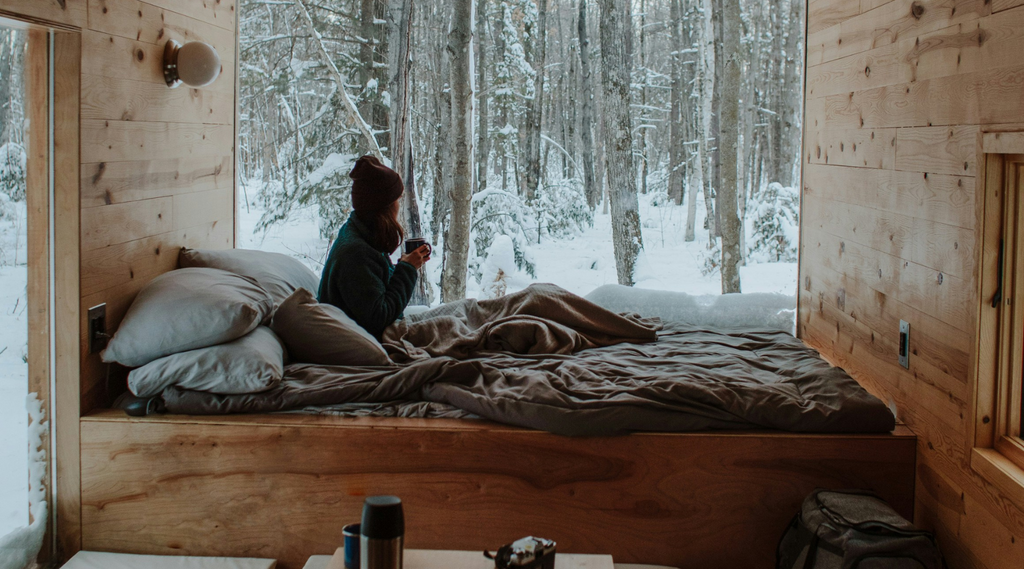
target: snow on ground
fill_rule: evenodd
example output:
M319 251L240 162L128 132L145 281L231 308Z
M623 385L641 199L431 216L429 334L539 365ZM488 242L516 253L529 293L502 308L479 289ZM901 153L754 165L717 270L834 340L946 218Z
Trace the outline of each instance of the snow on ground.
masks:
M466 291L468 297L487 298L495 291L493 280L498 268L502 269L506 293L521 290L533 282L550 282L583 296L603 285L617 283L609 214L602 214L599 209L594 218L594 225L575 237L559 240L547 238L531 246L529 253L536 267L536 278L520 270L507 268L509 254L507 241L501 240L492 250L500 259L485 259L481 270L488 275L481 284L471 278ZM704 276L700 269L709 253L706 230L702 229L704 210L703 203L698 203L696 241L684 241L686 206L653 206L651 196L641 196L640 201L644 249L636 271L637 288L683 292L693 295L721 294L721 278L718 271ZM265 233L253 233L262 212L255 204L247 208L242 205L239 218L239 247L260 249L296 255L319 275L329 245L328 240L319 237L317 210L312 207L296 211L287 223L275 226ZM797 263L763 263L741 267L742 292L777 293L794 296L797 289ZM441 272L441 255L436 253L426 266L436 286ZM256 189L250 185L247 194L255 197Z
M26 340L27 336L25 242L24 221L24 205L20 204L19 217L21 224L5 220L0 223L0 537L19 527L28 525L28 453L27 430L28 418L26 404L27 387Z

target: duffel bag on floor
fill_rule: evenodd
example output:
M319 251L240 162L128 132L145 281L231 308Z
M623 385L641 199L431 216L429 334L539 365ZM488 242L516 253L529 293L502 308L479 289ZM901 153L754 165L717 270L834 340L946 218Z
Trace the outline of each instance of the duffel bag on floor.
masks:
M777 569L942 569L941 557L931 533L917 529L880 498L869 492L817 490L804 500L800 513L794 517L781 540L777 552Z

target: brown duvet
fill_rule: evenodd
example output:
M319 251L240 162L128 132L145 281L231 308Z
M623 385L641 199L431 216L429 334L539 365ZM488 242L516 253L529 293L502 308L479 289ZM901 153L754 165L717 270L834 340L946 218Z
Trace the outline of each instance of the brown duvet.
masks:
M521 292L491 301L453 303L401 321L387 330L383 343L397 365L390 367L352 367L291 364L281 385L264 393L224 396L171 388L162 393L168 412L194 414L257 413L348 403L376 403L418 401L446 404L486 419L568 435L614 435L637 431L689 431L763 428L802 432L847 433L890 432L896 423L885 405L862 388L842 370L831 366L787 332L766 330L708 330L613 313L552 285L535 285Z

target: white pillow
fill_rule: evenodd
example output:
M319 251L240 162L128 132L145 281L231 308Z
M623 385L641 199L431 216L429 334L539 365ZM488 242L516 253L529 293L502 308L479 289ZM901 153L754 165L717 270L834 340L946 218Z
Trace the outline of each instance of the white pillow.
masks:
M222 394L244 394L261 392L274 387L282 380L285 355L284 348L278 337L268 327L260 326L250 333L231 342L170 355L153 361L130 372L128 379L128 386L132 393L139 397L152 397L160 394L165 388L175 385L184 389Z
M291 256L279 253L242 249L214 250L202 250L181 248L178 261L180 267L206 267L224 270L254 279L272 296L276 304L280 304L297 289L304 288L314 291L318 290L320 278L301 262Z
M273 299L252 279L225 271L211 268L188 268L168 272L156 277L142 289L125 315L118 329L101 355L103 362L116 362L129 367L142 366L160 357L231 341L253 331L273 310Z
M309 290L299 289L284 301L276 311L271 326L287 347L292 361L325 365L386 366L393 364L378 341L340 309L332 305L319 303Z

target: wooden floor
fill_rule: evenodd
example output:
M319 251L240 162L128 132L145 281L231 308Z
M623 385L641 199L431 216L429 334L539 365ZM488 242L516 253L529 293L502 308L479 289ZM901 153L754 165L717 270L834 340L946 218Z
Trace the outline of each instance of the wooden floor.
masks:
M407 548L484 550L530 534L555 539L563 552L612 554L616 562L642 562L695 567L773 567L775 544L805 495L816 487L873 489L909 518L914 510L915 438L905 427L885 435L807 435L775 432L643 434L609 438L569 438L542 432L467 420L363 418L351 419L294 415L129 418L114 410L82 418L82 516L84 549L161 554L226 555L279 558L281 569L299 569L310 554L331 554L341 543L341 527L358 520L365 495L394 494L404 499Z

